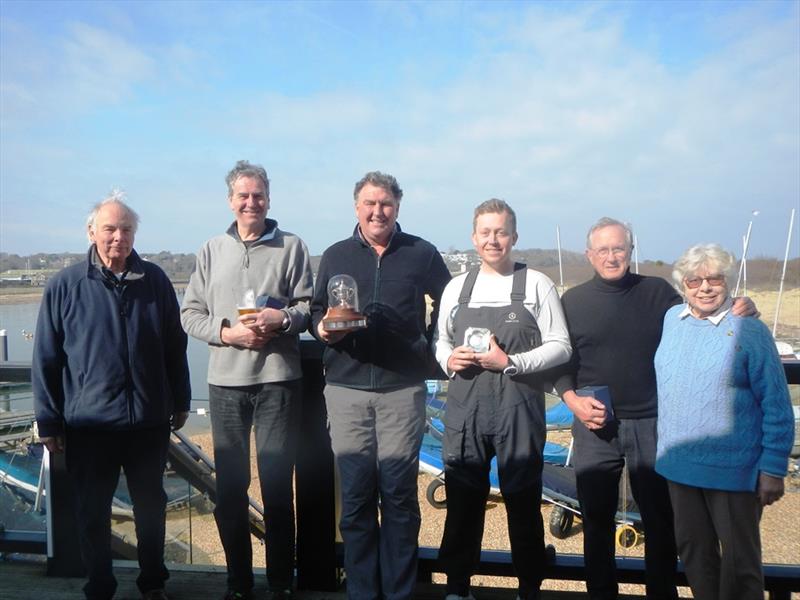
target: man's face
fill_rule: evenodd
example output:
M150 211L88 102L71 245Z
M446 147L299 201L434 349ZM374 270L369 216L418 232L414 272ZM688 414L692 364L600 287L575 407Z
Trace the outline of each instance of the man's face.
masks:
M510 216L506 211L499 213L485 213L478 216L475 225L475 230L472 235L472 240L475 248L482 260L483 265L499 272L504 272L511 264L511 250L517 240L517 235L512 226Z
M120 204L110 203L102 206L97 214L94 227L89 233L91 241L96 244L98 255L105 266L117 272L124 270L126 259L132 252L134 241L134 223L129 214Z
M627 244L624 227L616 225L611 225L597 230L591 235L591 248L586 250L586 255L593 268L602 279L612 281L622 279L630 265L631 249Z
M261 229L269 207L269 199L266 193L263 182L257 177L241 176L234 182L232 194L229 198L229 204L240 230Z
M358 194L355 210L361 232L367 242L373 245L386 246L391 238L399 211L399 205L392 195L383 188L369 184L365 184Z

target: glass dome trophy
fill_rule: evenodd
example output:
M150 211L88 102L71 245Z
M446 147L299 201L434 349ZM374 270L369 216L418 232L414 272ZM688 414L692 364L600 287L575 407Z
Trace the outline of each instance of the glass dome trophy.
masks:
M367 327L366 317L359 312L357 285L355 281L351 276L343 274L332 277L327 284L328 302L328 310L323 320L323 330L331 332L347 332Z

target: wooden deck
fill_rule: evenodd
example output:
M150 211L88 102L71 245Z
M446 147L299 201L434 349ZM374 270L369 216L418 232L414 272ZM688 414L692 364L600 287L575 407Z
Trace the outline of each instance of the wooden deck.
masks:
M47 575L45 562L0 561L0 598L7 600L84 600L82 589L84 582L82 578L51 577ZM201 569L194 567L178 567L170 565L171 575L166 588L171 600L221 600L226 589L224 569L211 567ZM139 600L140 596L135 584L138 568L133 562L121 561L114 564L119 586L114 600ZM475 588L472 593L480 600L516 600L516 590L495 588ZM416 596L417 600L444 600L444 585L423 583L418 586ZM341 592L298 591L295 596L297 600L346 600L346 593ZM585 593L548 591L542 593L542 600L574 600L585 597ZM264 598L266 591L265 576L256 576L255 599ZM631 596L621 595L620 600L641 600L642 596Z

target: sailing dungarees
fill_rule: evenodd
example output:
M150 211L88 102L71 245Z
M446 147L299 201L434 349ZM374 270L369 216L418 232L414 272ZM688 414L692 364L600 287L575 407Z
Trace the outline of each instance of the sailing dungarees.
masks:
M465 596L469 594L469 580L479 560L489 482L490 460L496 455L501 492L506 504L513 565L520 580L520 598L537 598L545 562L543 524L540 510L543 451L546 435L544 395L534 375L508 375L475 367L460 372L449 382L443 446L447 508L445 528L439 556L443 563L448 578L447 592ZM529 350L541 345L541 334L534 317L524 306L527 267L518 263L514 266L512 291L509 306L468 307L478 270L471 271L466 277L453 320L454 338L459 345L468 327L485 327L494 334L500 347L509 355Z

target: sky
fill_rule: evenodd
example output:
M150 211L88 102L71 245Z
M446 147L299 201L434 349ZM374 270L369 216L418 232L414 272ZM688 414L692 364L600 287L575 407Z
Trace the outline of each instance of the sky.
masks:
M469 249L473 208L492 196L506 200L518 214L519 248L555 248L558 227L563 249L583 251L587 229L603 215L632 223L641 259L673 261L691 244L716 241L741 257L743 238L751 223L749 257L785 255L791 208L800 209L800 0L611 2L255 2L45 2L0 0L0 253L79 252L86 248L85 218L92 205L119 187L142 218L135 245L140 252L195 252L206 239L223 232L232 220L224 177L239 158L265 165L271 181L271 217L304 239L313 255L350 234L355 223L352 186L369 170L393 173L404 191L398 220L403 230L426 238L443 251ZM799 215L795 216L790 256L800 255Z

